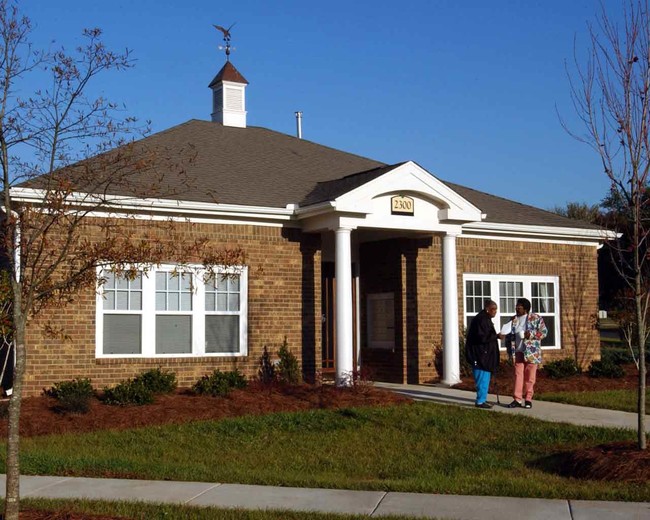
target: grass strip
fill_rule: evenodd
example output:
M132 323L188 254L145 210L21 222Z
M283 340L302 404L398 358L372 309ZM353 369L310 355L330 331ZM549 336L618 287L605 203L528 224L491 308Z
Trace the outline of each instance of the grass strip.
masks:
M581 406L630 412L637 413L637 408L638 390L631 390L618 389L614 390L591 391L577 392L552 392L536 395L535 398L539 400L550 401ZM646 390L646 402L650 402L650 390Z
M120 516L126 519L143 520L166 520L173 519L194 520L304 520L306 512L295 512L283 510L249 510L165 504L153 504L126 502L115 502L91 500L61 500L39 499L23 499L21 503L21 509L29 509L52 513L59 512L93 515L103 515ZM308 516L310 520L368 520L368 515L350 515L309 512ZM414 520L414 517L399 515L382 516L386 520Z

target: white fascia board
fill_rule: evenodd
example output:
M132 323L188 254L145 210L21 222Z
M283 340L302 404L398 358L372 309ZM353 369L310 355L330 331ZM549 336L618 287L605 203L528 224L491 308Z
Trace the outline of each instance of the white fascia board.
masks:
M603 229L591 229L564 227L526 225L497 223L475 222L463 225L463 233L478 232L488 234L505 235L516 236L531 235L548 238L553 237L559 238L576 239L582 239L604 241L616 239L620 234L615 232Z
M331 212L335 209L336 205L334 201L329 201L305 207L295 207L295 215L300 219L312 217Z
M68 199L69 204L77 204L82 207L100 205L96 211L115 213L128 213L134 211L149 211L154 213L199 215L208 216L233 216L282 220L293 220L296 211L292 208L261 207L242 205L210 203L202 202L151 198L141 199L127 196L109 195L100 198L87 193L71 193ZM42 202L47 191L28 188L12 188L12 197L15 201L38 204Z

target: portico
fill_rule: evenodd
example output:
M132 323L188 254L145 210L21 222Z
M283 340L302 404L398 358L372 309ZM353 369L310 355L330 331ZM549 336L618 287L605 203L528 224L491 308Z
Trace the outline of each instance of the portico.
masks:
M459 383L459 322L456 240L464 223L482 221L481 211L412 161L402 164L361 173L334 182L320 184L308 198L309 206L296 211L305 233L322 233L323 259L335 262L335 305L333 310L335 327L335 377L338 385L349 385L355 368L376 359L390 358L389 352L407 352L408 337L418 328L417 319L408 303L396 302L396 293L413 302L419 290L417 284L409 284L408 276L414 276L417 266L406 263L404 269L393 267L394 277L404 278L404 283L396 285L382 281L382 275L364 270L363 251L377 243L380 251L371 255L381 264L382 248L426 241L434 238L442 243L442 332L444 383L449 384ZM413 353L401 355L401 362L406 366L413 357ZM395 318L399 309L406 318L400 321ZM400 324L400 331L395 331L396 323ZM366 359L358 353L366 351ZM324 314L324 321L333 318Z

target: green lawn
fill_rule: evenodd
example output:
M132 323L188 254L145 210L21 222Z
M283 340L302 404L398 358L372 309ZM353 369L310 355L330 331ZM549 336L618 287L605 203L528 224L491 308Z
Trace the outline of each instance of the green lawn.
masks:
M637 390L605 390L601 391L571 392L552 392L540 394L535 396L536 399L590 407L633 412L637 412L637 398L638 394ZM650 404L650 390L646 390L646 402Z
M304 512L278 511L252 511L236 509L223 509L208 507L173 505L164 505L122 502L114 502L83 500L65 500L23 499L21 503L21 510L28 508L43 511L85 513L91 515L112 515L136 519L159 520L181 519L186 520L302 520L306 517ZM317 513L309 512L309 520L368 520L368 515L345 515ZM381 518L385 520L413 520L413 517L398 515L390 515Z
M563 450L618 440L634 440L636 432L599 428L590 428L543 422L524 416L514 416L426 403L398 407L308 411L113 432L33 438L23 440L22 468L25 474L103 476L314 487L507 496L609 500L650 501L650 484L632 485L619 482L592 482L563 478L542 469L541 460Z

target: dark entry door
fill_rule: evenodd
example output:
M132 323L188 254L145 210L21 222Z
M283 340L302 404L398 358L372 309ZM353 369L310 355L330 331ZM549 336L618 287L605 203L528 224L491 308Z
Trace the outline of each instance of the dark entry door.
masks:
M335 295L336 291L335 280L335 264L332 262L324 262L322 265L322 283L321 287L322 299L322 369L323 375L330 375L334 373L335 369L335 346L336 342L335 329Z
M322 371L323 375L331 376L335 373L336 361L336 293L335 262L322 262L321 274L322 314ZM353 264L352 269L353 277L352 290L353 306L353 367L356 372L357 368L357 331L356 280L355 267Z

